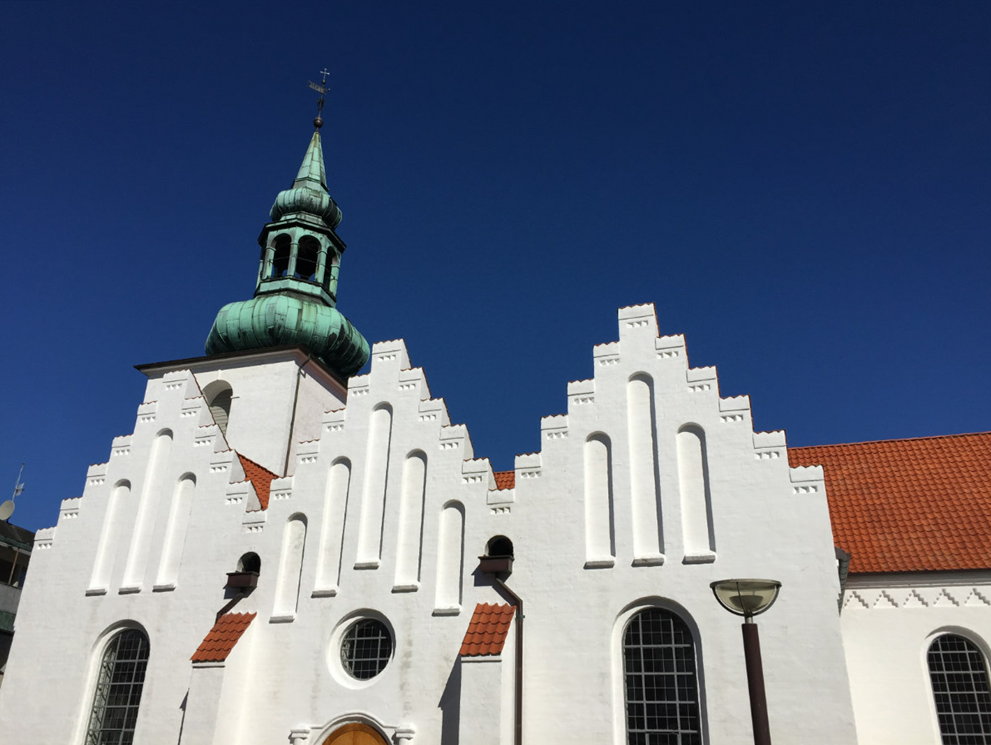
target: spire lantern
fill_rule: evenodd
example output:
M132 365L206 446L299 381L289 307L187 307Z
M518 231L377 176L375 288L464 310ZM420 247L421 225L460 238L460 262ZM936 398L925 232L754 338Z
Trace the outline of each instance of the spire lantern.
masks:
M355 374L367 361L370 352L367 341L336 308L340 260L346 245L334 231L341 221L341 211L328 192L320 132L327 70L320 85L310 82L310 87L320 92L315 127L301 165L291 187L278 194L270 212L271 222L264 226L258 240L261 250L254 299L229 304L220 310L206 342L206 353L213 354L286 345L304 345L332 369L346 377Z

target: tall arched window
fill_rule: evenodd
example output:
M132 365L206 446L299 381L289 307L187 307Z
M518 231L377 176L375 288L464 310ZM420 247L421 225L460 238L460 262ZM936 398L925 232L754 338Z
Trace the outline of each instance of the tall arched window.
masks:
M936 638L929 647L927 658L934 698L943 745L975 745L991 743L991 693L986 660L975 644L960 635L946 634Z
M634 615L626 627L623 643L627 732L629 745L702 745L698 680L694 642L691 630L678 615L662 608L649 608Z
M131 745L133 738L149 655L149 644L147 636L137 629L127 629L115 635L105 649L99 670L87 737L85 745Z

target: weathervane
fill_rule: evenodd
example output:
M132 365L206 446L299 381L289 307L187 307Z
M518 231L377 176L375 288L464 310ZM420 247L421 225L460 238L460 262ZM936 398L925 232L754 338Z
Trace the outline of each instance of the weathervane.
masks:
M320 95L317 101L318 111L317 115L313 122L317 129L321 128L323 124L322 113L325 101L324 97L327 90L326 84L327 76L331 73L325 68L321 71L322 79L320 84L309 81L309 88L318 92Z

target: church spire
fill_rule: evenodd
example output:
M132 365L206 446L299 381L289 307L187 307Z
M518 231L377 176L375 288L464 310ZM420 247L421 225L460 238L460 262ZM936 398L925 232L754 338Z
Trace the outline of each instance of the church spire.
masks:
M320 93L315 127L301 165L291 187L278 193L270 212L271 222L265 225L258 240L262 250L253 300L227 304L220 310L206 342L206 353L213 354L286 345L304 345L331 368L346 377L355 374L367 361L370 352L367 341L336 308L340 260L346 246L335 231L342 218L340 209L328 192L320 132L326 77L325 69L322 85L309 84Z
M293 188L306 188L328 192L321 140L319 131L314 131L302 163L293 184Z

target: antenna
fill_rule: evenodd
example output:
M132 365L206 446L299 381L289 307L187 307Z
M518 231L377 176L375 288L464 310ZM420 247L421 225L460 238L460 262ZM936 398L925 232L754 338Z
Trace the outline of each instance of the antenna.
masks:
M21 494L25 486L21 479L25 465L22 461L17 479L16 479L11 501Z
M13 513L15 508L15 504L14 499L22 493L24 488L24 484L21 480L25 464L22 462L15 484L13 491L12 498L0 504L0 521L7 521Z
M317 101L318 112L316 117L313 122L316 128L319 129L323 126L322 112L325 101L325 94L328 89L326 85L327 76L331 73L325 68L321 71L322 79L320 85L309 80L309 88L318 92L320 95Z

